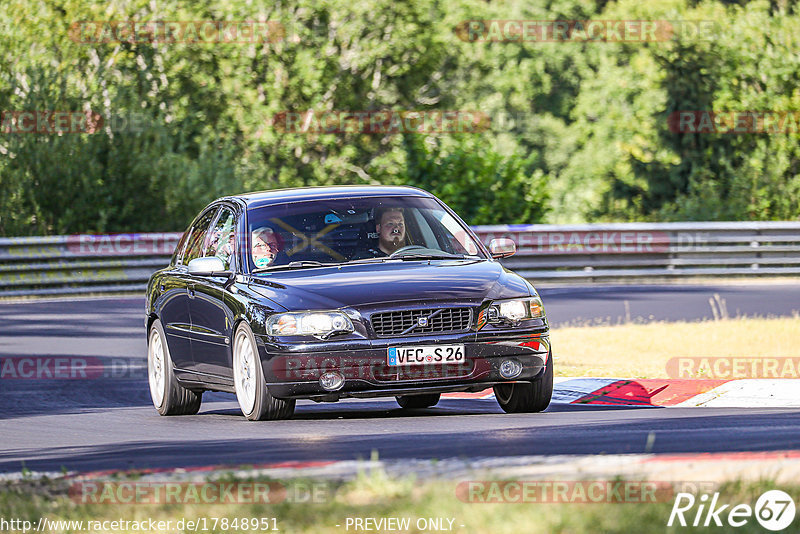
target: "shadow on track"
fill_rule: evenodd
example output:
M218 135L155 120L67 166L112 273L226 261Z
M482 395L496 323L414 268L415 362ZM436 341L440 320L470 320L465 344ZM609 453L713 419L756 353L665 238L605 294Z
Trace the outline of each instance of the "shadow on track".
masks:
M152 406L147 380L138 379L111 379L65 379L3 380L2 385L3 390L0 396L0 420L4 420L41 415L57 415L96 412L117 408L145 406Z
M133 469L255 464L295 461L353 460L367 458L376 450L381 459L416 458L420 459L465 458L496 456L583 454L623 454L644 453L649 433L655 433L654 453L726 452L794 449L800 441L800 411L774 410L739 410L735 414L687 409L651 410L636 409L612 409L616 419L580 411L541 414L497 415L477 430L471 417L463 418L463 430L441 431L442 425L426 425L423 430L416 422L433 415L438 420L437 408L418 414L392 417L395 427L388 434L382 424L376 425L383 418L379 412L360 413L361 425L338 420L326 423L311 416L302 421L245 422L221 425L202 424L206 415L170 419L176 430L196 426L197 439L154 440L75 447L45 446L35 451L7 450L0 453L0 472L19 470L23 461L29 470L78 470ZM251 428L255 425L271 438L235 437L235 428ZM228 434L231 438L213 439L217 433ZM329 414L318 414L319 419L329 419ZM486 428L490 422L497 428Z

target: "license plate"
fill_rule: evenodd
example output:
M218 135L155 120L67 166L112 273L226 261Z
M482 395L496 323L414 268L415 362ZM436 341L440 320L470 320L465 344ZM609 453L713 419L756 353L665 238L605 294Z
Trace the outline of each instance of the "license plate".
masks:
M464 345L434 345L430 346L422 346L392 347L388 348L387 361L387 366L409 366L435 364L460 363L465 361L465 356Z

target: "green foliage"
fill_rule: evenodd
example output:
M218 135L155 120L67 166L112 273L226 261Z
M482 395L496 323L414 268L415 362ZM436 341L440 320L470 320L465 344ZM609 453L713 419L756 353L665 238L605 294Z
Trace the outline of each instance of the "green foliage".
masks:
M406 136L406 144L408 168L405 183L425 189L442 198L469 224L523 223L542 220L547 208L547 193L541 170L529 175L526 171L526 162L513 157L504 157L488 148L473 137L467 137L459 142L446 144L433 137L427 139L414 136Z
M616 139L618 149L595 190L603 198L586 215L603 219L660 220L767 220L794 219L800 215L800 136L797 132L771 133L697 133L672 131L667 125L671 114L686 110L729 112L765 111L796 112L800 103L797 81L800 77L800 60L796 52L800 43L800 17L775 10L769 3L761 1L726 7L717 2L707 2L691 9L676 2L680 19L716 21L713 36L683 36L670 42L650 45L630 56L638 67L633 82L605 90L615 95L605 116L631 112L634 120L615 120L616 132L609 123L590 129L593 135ZM676 17L661 4L638 8L637 17L652 19ZM630 2L617 5L617 13L635 9Z
M791 219L800 216L800 147L797 134L723 134L675 133L666 126L671 112L683 110L800 110L800 20L793 3L668 0L663 2L562 0L534 4L523 0L486 1L286 0L258 5L246 0L190 5L174 0L153 3L146 0L7 0L0 12L0 111L53 110L97 112L107 120L99 131L83 134L0 134L0 235L180 230L197 210L216 196L243 191L323 184L413 184L433 191L472 224L524 222L579 222L588 220ZM716 25L713 37L681 35L671 41L647 43L469 42L457 29L464 20L712 20ZM271 121L281 111L476 110L492 118L489 131L466 134L282 133ZM122 21L271 20L283 24L286 38L264 43L87 43L71 38L70 27L78 21ZM108 119L136 116L142 128L124 128Z

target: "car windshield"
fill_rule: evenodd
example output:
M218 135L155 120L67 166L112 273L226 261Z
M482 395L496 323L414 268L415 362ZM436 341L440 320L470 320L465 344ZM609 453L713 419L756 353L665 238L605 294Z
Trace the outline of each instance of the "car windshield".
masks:
M409 259L487 258L462 224L434 199L419 197L362 197L318 200L283 204L249 209L247 213L251 269L272 269L358 262L380 262L389 258Z

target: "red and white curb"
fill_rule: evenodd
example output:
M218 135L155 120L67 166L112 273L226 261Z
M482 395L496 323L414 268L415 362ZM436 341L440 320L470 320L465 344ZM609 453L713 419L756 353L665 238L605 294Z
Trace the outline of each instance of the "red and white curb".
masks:
M582 404L632 406L727 407L800 407L800 379L747 379L733 380L689 379L633 379L611 378L579 378L559 377L554 379L553 404ZM477 393L462 393L444 394L444 398L495 400L491 388Z

